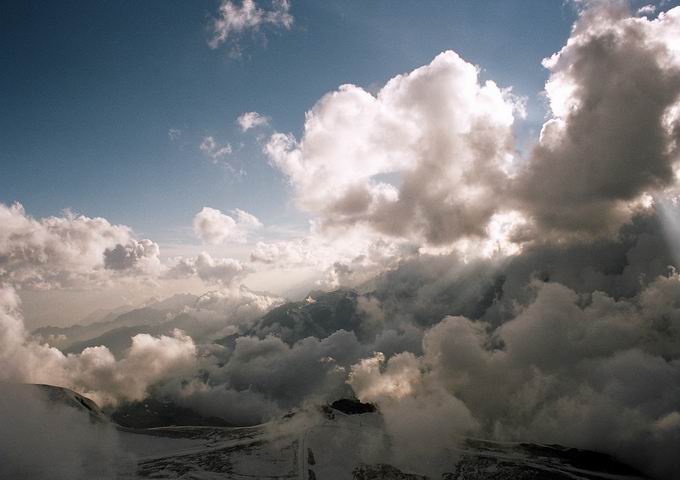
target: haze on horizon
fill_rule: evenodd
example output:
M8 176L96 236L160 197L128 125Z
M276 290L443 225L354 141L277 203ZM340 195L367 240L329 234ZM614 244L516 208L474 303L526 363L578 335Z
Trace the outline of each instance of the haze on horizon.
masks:
M70 388L109 409L149 398L168 398L199 413L242 425L268 421L296 408L326 402L348 392L379 407L405 463L416 464L465 435L502 440L554 443L605 452L658 478L679 478L680 434L680 6L670 1L581 0L546 2L337 2L222 0L218 2L68 3L3 2L0 8L3 107L0 112L0 381L54 384ZM90 337L70 326L104 320L113 322ZM307 312L315 302L332 313L322 321ZM14 440L0 433L0 449Z

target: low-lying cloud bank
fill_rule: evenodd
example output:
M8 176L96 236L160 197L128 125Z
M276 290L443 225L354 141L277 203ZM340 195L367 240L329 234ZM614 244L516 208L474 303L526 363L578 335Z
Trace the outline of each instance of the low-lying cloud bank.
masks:
M172 399L207 416L219 416L235 424L254 424L306 404L316 404L351 394L379 405L396 450L406 452L400 462L439 461L437 454L456 445L461 435L473 434L498 439L557 443L607 452L661 478L674 478L680 470L675 452L680 441L680 313L680 275L668 267L673 258L657 215L649 211L621 232L619 239L574 246L535 246L514 257L466 262L458 256L418 256L375 278L370 292L315 293L302 302L284 304L278 299L245 290L216 290L176 311L176 319L186 318L194 337L178 330L166 335L136 334L128 350L117 359L105 346L86 348L82 353L67 355L32 338L24 331L17 296L9 287L1 289L0 348L3 380L58 383L85 394L105 405L153 396Z
M117 478L119 474L134 472L134 460L120 448L118 435L114 427L109 424L91 422L88 416L71 407L52 402L37 389L24 388L20 385L13 385L0 389L0 416L2 423L0 434L0 478L28 478L37 480L91 478Z
M361 400L376 402L385 411L388 427L392 417L397 429L414 409L434 423L448 419L450 423L438 439L437 428L407 429L403 438L422 445L412 437L419 432L424 442L447 444L456 433L474 431L502 439L555 443L609 452L652 473L669 478L679 474L680 464L674 454L680 442L680 318L678 309L673 305L680 292L680 276L658 277L633 299L617 300L599 291L583 296L560 284L536 282L532 285L534 298L530 303L520 306L513 318L494 329L488 323L450 315L424 333L420 357L406 351L386 360L380 353L353 366L349 381Z

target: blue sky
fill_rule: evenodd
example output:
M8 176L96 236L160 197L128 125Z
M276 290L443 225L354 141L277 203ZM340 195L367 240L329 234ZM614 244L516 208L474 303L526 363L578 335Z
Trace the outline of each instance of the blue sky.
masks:
M0 92L0 202L21 202L32 216L56 215L64 208L132 226L141 236L150 236L160 243L194 241L187 231L196 212L206 205L226 211L238 207L257 215L266 225L304 225L306 217L293 207L282 176L269 165L253 132L241 133L235 120L244 111L256 111L271 117L271 129L300 135L305 112L325 93L349 82L373 90L395 75L428 63L441 51L451 49L483 69L482 75L528 98L529 116L519 127L521 137L534 137L546 114L540 94L548 74L539 62L563 46L575 17L574 9L560 0L488 1L294 1L289 12L296 18L291 29L266 29L241 37L242 57L231 59L229 46L209 49L207 27L220 2L212 1L3 2L0 11ZM230 162L247 173L240 178L206 160L197 147L207 135L234 147ZM179 128L182 136L172 141L167 132Z

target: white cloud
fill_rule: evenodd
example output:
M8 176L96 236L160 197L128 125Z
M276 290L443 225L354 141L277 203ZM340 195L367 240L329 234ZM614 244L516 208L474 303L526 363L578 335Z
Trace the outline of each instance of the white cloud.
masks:
M522 243L549 238L561 241L581 241L591 237L611 236L639 210L645 197L675 186L680 140L680 7L659 14L655 20L631 15L623 2L585 2L566 46L543 63L551 71L545 90L552 115L544 124L539 141L526 160L519 161L513 143L513 119L526 115L522 99L490 82L480 82L477 68L450 51L440 54L430 64L391 79L374 95L355 85L345 85L321 98L305 116L304 130L299 140L291 134L273 133L264 148L273 165L291 182L298 207L318 215L322 229L365 225L385 236L413 241L431 247L451 246L470 252L494 252L498 244L504 252L518 253Z
M258 31L261 27L266 26L290 29L294 21L293 17L289 12L291 3L287 0L272 0L270 10L260 8L254 0L242 0L241 4L231 0L222 0L219 9L219 16L213 19L210 25L211 37L208 43L211 48L215 49L228 40L232 40L249 31Z
M53 217L34 219L27 215L20 203L8 207L0 203L0 280L19 286L36 289L83 287L90 288L107 282L115 276L127 276L154 275L161 269L158 245L147 239L136 241L130 228L122 225L112 225L104 218L92 218L67 212L63 217Z
M205 136L199 146L200 151L209 159L214 163L218 163L232 153L232 146L228 143L222 145L218 144L213 136Z
M478 429L478 424L465 404L436 382L423 375L421 360L411 353L405 352L393 356L388 363L380 352L351 367L348 382L361 400L377 404L385 421L385 426L393 444L394 460L397 465L423 470L423 465L428 464L427 473L433 478L440 477L456 459L450 447L457 445L463 436Z
M65 386L91 397L100 404L116 403L121 400L141 400L146 396L148 387L155 383L193 368L196 358L196 352L193 340L180 331L173 332L172 336L153 337L145 334L133 336L131 349L122 360L117 360L107 348L102 346L87 348L79 355L65 355L57 349L45 344L40 344L25 331L18 297L11 287L0 287L0 381L39 383Z
M204 243L215 245L229 241L241 243L245 243L248 235L252 230L262 227L261 222L253 215L240 209L236 209L231 212L232 216L223 214L220 210L208 207L204 207L201 211L196 214L193 220L193 226L194 232Z
M16 203L10 207L0 204L0 223L4 226L0 231L0 284L8 284L18 288L32 290L93 289L123 287L127 284L144 285L148 287L159 286L162 280L196 277L208 283L231 284L249 274L252 270L234 259L215 259L204 253L195 258L175 259L168 265L162 261L159 245L150 239L137 240L128 226L110 224L106 219L77 216L67 212L65 216L36 219L27 216L22 206ZM196 235L208 244L219 244L225 242L245 243L249 234L263 225L254 215L239 209L231 211L231 216L223 214L218 210L205 207L195 216L193 224Z
M245 132L253 128L269 125L270 117L263 116L256 112L246 112L238 117L237 121L243 132Z
M298 142L292 135L273 134L264 149L273 164L287 176L294 188L298 206L319 214L324 226L352 226L363 223L386 235L423 240L435 244L448 243L465 236L484 236L487 223L503 203L509 180L504 170L509 156L513 154L511 129L517 109L516 99L490 81L480 84L477 68L449 50L437 56L430 64L403 75L393 77L375 96L355 85L345 85L326 95L306 114L303 136Z
M656 11L656 6L651 4L647 4L639 8L636 12L639 15L653 15Z
M160 249L156 243L148 239L144 239L139 241L132 240L126 245L117 244L115 248L109 248L104 251L104 265L106 269L129 272L133 270L143 273L160 273L162 266L159 259Z
M396 266L401 261L418 254L418 247L410 242L385 238L366 227L358 226L332 235L321 231L312 224L311 233L290 239L270 242L258 241L251 250L250 261L260 265L262 269L289 271L300 269L311 269L317 272L315 283L316 287L330 288L347 287L355 287L375 276Z
M232 287L238 281L243 279L247 274L251 272L251 269L236 259L228 258L214 258L206 252L203 252L194 258L186 258L180 257L175 259L173 264L166 273L166 277L178 279L185 278L189 278L194 276L209 284L217 284Z

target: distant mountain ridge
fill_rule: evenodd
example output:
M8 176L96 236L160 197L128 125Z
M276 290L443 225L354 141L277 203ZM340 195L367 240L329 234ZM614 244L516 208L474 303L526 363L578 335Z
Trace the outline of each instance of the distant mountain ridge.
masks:
M116 330L125 329L133 336L138 333L153 333L148 330L168 320L168 315L171 311L179 314L178 310L186 306L193 306L199 297L191 294L177 294L161 301L152 298L147 305L140 307L122 307L110 311L101 319L95 323L83 325L79 324L68 327L55 327L49 326L36 329L32 333L36 336L67 353L78 353L89 346L107 345L106 340L95 340ZM112 344L120 353L124 340L112 335L108 336L115 339Z

